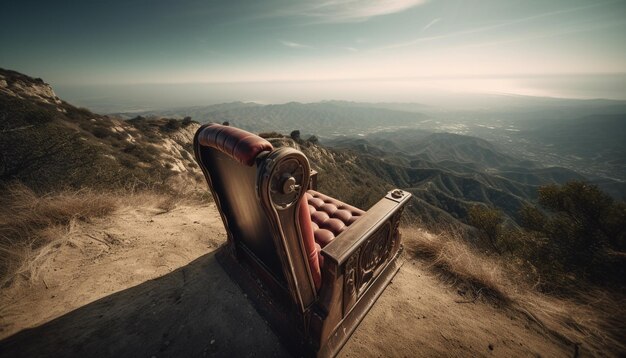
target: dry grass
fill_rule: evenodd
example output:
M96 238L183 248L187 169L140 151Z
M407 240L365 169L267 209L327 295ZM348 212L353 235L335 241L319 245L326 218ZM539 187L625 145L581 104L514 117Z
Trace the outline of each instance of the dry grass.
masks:
M106 216L114 211L119 206L119 200L114 196L100 194L90 190L68 192L39 196L25 186L19 184L15 184L5 189L0 200L0 283L4 286L10 283L17 274L28 278L36 271L32 268L38 264L49 250L62 244L63 240L72 229L77 221L88 221L94 218Z
M74 191L66 191L45 195L38 195L26 186L19 184L15 184L4 188L0 197L0 287L11 285L18 277L30 282L35 281L53 252L63 245L81 246L80 225L93 219L106 217L119 208L139 205L158 209L162 213L167 213L182 203L203 201L196 195L178 195L174 193L166 194L145 191L133 192L128 191L108 192L99 192L89 189Z
M465 243L452 231L447 231L443 234L435 235L417 228L408 228L403 230L403 236L408 250L417 258L425 259L440 275L443 280L467 290L472 299L477 297L490 298L494 302L501 302L506 303L510 301L517 288L507 286L508 278L497 261L484 255L480 255Z
M626 334L626 309L624 305L625 297L599 290L583 290L575 297L557 297L540 293L536 289L536 285L532 280L535 276L528 272L528 267L512 258L503 259L497 256L490 257L471 247L451 230L437 236L419 229L410 227L403 230L405 245L412 256L427 262L430 268L444 280L455 286L464 296L458 303L473 303L479 300L485 300L522 315L538 325L551 335L573 346L575 352L581 351L595 356L599 355L618 356L626 353L626 345L622 339Z

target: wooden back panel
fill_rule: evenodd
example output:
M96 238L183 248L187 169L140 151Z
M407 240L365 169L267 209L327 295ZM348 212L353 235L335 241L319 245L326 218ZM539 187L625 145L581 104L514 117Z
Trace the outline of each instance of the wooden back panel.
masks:
M257 197L256 190L257 165L247 166L238 162L216 149L200 145L196 139L194 146L197 160L204 173L223 221L228 234L229 240L256 256L262 264L266 266L277 279L284 280L283 270L278 256L268 218Z

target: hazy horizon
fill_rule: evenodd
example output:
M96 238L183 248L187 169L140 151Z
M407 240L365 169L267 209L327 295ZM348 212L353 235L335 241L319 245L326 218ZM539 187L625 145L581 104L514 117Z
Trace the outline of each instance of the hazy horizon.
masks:
M229 1L205 2L185 1L177 2L136 0L101 3L83 2L79 3L31 1L6 3L5 31L0 34L0 66L42 78L53 85L61 96L80 105L106 107L119 99L118 108L164 105L171 106L200 105L236 100L265 102L314 101L325 99L372 101L419 102L420 94L433 92L480 93L503 93L550 97L626 99L626 17L626 1L589 2L576 0L507 2L493 0L473 1L435 0L341 0L322 2L276 0L250 3ZM186 96L170 92L181 90Z
M578 76L534 76L513 78L499 77L491 78L405 79L342 81L333 81L221 83L138 84L132 85L95 85L53 86L58 95L71 103L103 113L143 111L195 106L201 106L238 101L265 104L280 104L290 102L300 102L307 103L334 100L362 102L385 102L420 103L437 106L457 105L461 102L470 102L478 95L526 96L571 99L597 99L620 100L626 99L626 74L617 75ZM480 82L481 92L466 88L475 85ZM516 83L515 88L510 83Z

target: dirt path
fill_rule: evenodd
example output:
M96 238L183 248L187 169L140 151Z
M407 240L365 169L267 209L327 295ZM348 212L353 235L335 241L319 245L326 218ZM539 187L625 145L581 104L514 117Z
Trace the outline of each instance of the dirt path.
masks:
M45 356L136 357L187 356L285 356L286 352L237 286L226 275L211 252L225 240L224 230L214 205L204 206L181 206L165 214L151 208L121 210L112 217L76 228L72 240L83 244L63 247L50 259L33 286L19 285L3 291L0 297L0 352L2 356L23 357ZM554 340L523 318L479 301L475 303L457 303L464 300L454 288L442 284L419 262L407 261L399 273L341 352L344 357L408 356L572 356L572 349Z
M417 261L407 261L394 279L393 284L388 287L381 298L368 314L342 351L341 357L382 357L386 356L401 357L413 357L417 356L430 357L442 356L455 357L479 357L483 356L516 357L520 356L571 357L574 351L574 347L569 347L543 333L540 327L524 318L478 301L472 302L459 293L455 287L445 286Z
M123 209L108 218L88 224L80 224L68 233L68 243L56 251L40 269L40 273L34 283L30 285L22 282L8 290L3 290L0 296L0 336L4 337L24 328L45 322L78 307L121 290L164 275L215 249L226 238L219 219L213 206L203 207L181 206L166 214L156 208Z

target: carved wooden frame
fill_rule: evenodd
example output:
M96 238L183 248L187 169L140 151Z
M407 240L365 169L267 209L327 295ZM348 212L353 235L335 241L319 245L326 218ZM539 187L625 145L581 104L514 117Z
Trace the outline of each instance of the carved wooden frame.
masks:
M283 263L285 273L290 289L290 293L303 313L314 302L317 296L307 259L298 218L298 204L309 186L310 166L308 160L301 152L291 148L280 148L270 153L259 165L257 180L257 194L270 220L274 235L276 247L282 249L278 254Z

